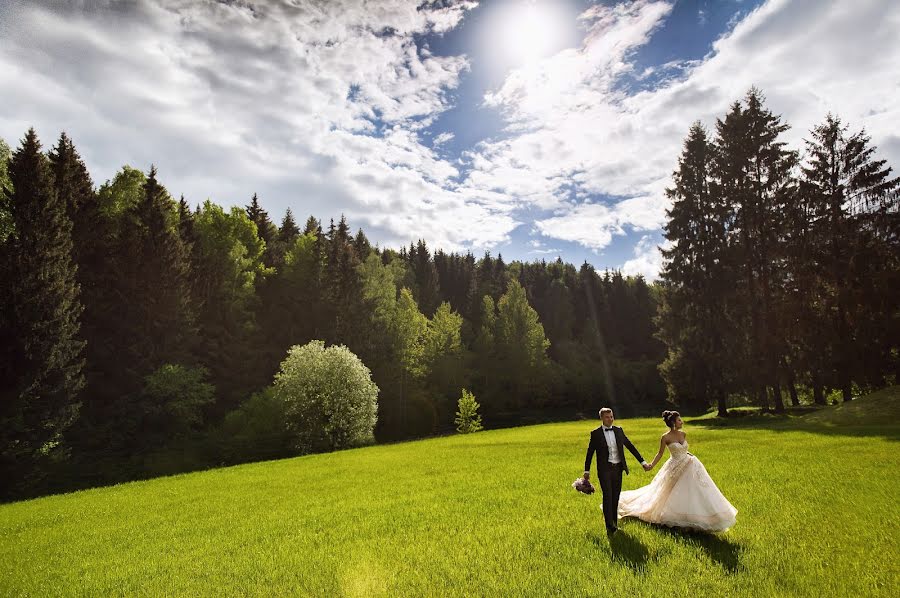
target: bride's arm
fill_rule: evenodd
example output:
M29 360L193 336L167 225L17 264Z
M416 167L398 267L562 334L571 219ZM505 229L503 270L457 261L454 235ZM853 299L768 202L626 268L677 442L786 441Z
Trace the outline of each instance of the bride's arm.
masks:
M660 444L658 452L655 456L650 465L650 469L656 466L659 461L662 457L664 453L666 443L663 435L660 439Z

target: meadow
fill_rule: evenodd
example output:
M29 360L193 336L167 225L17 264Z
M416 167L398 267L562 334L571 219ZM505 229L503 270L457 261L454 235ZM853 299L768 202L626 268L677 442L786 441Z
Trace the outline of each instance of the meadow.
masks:
M611 540L603 530L599 494L584 496L569 486L580 475L589 431L600 422L582 421L497 430L218 469L0 505L0 596L113 595L521 596L526 595L609 596L889 596L900 591L900 523L897 442L900 437L900 386L849 403L799 415L684 418L691 448L738 511L737 526L720 535L685 533L626 519ZM663 425L657 418L616 420L648 460L653 457ZM632 461L632 473L624 479L625 490L647 484L655 472L645 473Z

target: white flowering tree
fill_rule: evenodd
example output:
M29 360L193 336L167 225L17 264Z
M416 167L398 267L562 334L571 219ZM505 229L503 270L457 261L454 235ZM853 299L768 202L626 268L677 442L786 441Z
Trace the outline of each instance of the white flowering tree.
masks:
M371 442L376 421L378 388L371 379L370 371L355 354L343 345L325 347L323 341L315 340L305 345L292 347L275 378L274 389L277 396L284 402L288 428L298 449L303 452L319 452L361 445Z

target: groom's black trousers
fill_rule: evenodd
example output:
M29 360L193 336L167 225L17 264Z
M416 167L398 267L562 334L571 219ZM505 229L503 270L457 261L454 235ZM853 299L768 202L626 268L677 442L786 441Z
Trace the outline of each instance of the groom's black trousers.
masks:
M622 486L622 476L624 468L622 463L614 464L606 462L598 467L598 473L599 483L602 494L602 502L604 518L607 531L610 532L617 530L617 514L618 504Z

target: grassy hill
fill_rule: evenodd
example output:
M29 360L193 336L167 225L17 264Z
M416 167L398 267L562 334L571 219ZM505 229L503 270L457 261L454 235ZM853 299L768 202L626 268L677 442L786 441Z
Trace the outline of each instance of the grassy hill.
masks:
M0 506L0 596L83 595L433 595L832 596L895 595L900 585L897 449L900 392L897 387L853 402L792 418L737 418L731 423L697 418L686 425L692 452L702 460L719 487L739 510L736 527L721 535L685 534L629 520L611 541L603 531L599 495L581 496L569 486L581 472L587 435L598 422L571 422L492 431L227 468L90 490ZM654 455L663 426L657 419L618 420L648 460ZM627 490L648 483L652 476L636 468L623 484Z

